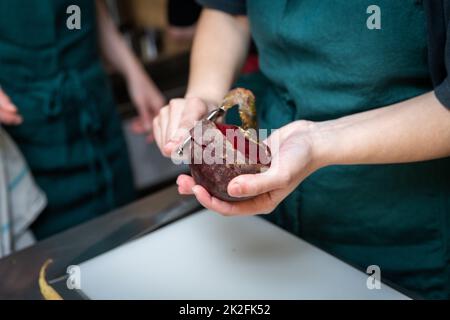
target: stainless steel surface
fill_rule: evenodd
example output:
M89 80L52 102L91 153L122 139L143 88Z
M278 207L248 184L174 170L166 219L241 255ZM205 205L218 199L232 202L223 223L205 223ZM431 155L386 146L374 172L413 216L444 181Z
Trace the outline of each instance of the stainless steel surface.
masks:
M130 160L134 177L135 187L139 190L153 189L160 185L164 185L171 181L174 182L177 176L182 173L186 173L190 170L187 165L176 165L170 159L163 156L155 143L148 143L145 135L135 135L130 129L130 120L124 121L124 129L125 137L127 142Z

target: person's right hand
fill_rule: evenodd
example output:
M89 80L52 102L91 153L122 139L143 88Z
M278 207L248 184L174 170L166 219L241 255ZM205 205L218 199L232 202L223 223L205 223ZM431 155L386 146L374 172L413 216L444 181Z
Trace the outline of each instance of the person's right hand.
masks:
M195 125L195 122L203 118L208 113L208 106L206 102L198 98L188 98L186 99L181 98L177 99L172 99L169 104L161 109L159 114L153 121L153 131L155 140L163 155L169 158L172 154L189 134L189 130Z
M22 123L22 118L18 113L17 107L12 103L10 99L2 89L0 87L0 124L11 125L18 125Z

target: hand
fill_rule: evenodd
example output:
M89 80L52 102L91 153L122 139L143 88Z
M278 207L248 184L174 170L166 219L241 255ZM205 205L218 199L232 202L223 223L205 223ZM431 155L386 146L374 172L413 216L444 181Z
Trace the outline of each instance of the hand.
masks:
M139 117L133 120L131 127L132 131L137 134L148 134L148 141L153 142L152 127L153 118L159 113L159 110L165 105L165 99L163 95L143 69L140 70L132 72L128 78L127 84L130 97L138 112Z
M23 120L21 116L18 114L18 110L17 108L11 101L4 91L0 88L0 124L11 125L17 125L21 124Z
M290 194L306 177L319 168L314 155L311 131L312 123L304 121L296 121L276 131L265 141L272 150L272 160L270 168L264 173L249 175L242 175L235 178L228 184L228 192L230 196L239 197L255 196L251 199L239 202L225 202L210 195L204 187L195 184L191 176L181 175L177 178L178 190L181 194L194 194L198 200L204 207L224 215L243 215L266 214L272 212L280 202Z
M194 126L195 122L203 118L208 113L208 106L206 102L198 98L190 98L184 99L181 98L177 99L172 99L168 105L161 109L160 114L153 120L153 132L157 144L164 156L170 157L175 150L189 134L189 130Z

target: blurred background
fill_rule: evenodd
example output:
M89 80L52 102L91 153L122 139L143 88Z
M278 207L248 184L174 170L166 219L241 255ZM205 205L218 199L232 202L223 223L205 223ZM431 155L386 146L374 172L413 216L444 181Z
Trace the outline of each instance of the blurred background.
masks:
M108 6L117 25L126 38L128 44L140 59L153 79L168 101L172 98L183 96L186 89L189 69L189 55L196 22L199 16L201 8L192 0L107 0ZM187 166L174 166L170 159L163 158L154 143L149 144L144 136L135 134L130 130L131 121L136 115L136 110L131 104L124 79L113 71L109 71L114 93L122 119L131 160L135 184L140 196L146 195L173 183L179 173L187 171Z

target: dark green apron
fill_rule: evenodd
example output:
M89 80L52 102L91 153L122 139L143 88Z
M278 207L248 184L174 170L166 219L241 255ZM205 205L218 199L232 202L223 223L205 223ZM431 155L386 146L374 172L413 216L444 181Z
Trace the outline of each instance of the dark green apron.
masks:
M102 214L133 199L133 188L128 157L120 123L107 79L101 65L97 46L95 1L87 0L0 0L0 85L18 107L24 121L21 126L6 128L22 151L39 185L45 192L48 198L48 207L31 227L38 238L43 238ZM81 30L69 30L65 24L69 16L66 12L67 7L74 4L81 8Z
M263 94L258 97L259 123L261 128L278 128L297 119L323 121L392 104L432 90L428 72L425 17L420 3L414 0L395 1L389 0L376 1L381 8L382 30L369 30L366 26L366 9L374 1L358 0L276 0L247 0L247 6L252 32L260 54L260 65L263 74L269 84ZM450 298L449 232L450 228L450 158L411 164L332 166L319 170L303 182L277 209L269 218L285 228L363 270L374 264L380 266L382 280L391 280L403 287L430 298Z

